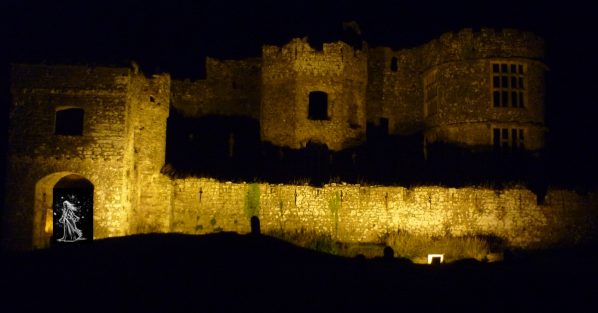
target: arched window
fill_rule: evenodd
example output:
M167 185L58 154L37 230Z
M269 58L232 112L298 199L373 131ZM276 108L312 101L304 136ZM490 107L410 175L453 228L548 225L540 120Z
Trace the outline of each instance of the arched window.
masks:
M308 118L312 120L329 120L328 111L328 94L324 92L320 91L313 91L309 93L309 107Z
M55 114L55 135L62 135L81 136L83 133L83 124L84 110L79 108L67 108L63 109L58 109Z

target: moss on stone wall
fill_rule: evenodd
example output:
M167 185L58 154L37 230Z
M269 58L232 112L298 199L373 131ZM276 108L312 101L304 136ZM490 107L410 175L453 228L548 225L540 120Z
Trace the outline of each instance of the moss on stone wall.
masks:
M254 216L259 217L260 203L260 187L258 183L254 183L248 185L247 191L245 197L244 209L247 217L249 219Z
M489 236L503 240L506 244L517 247L544 246L589 238L596 235L598 216L598 196L593 193L581 195L561 190L549 190L544 205L538 205L536 195L524 188L516 187L505 189L498 193L493 189L479 187L449 188L432 186L411 188L333 184L320 188L305 186L284 185L220 183L213 180L191 178L174 181L180 189L175 198L173 212L174 221L178 221L175 232L196 233L197 216L214 216L224 231L249 232L249 218L258 212L263 232L281 232L290 233L306 231L327 235L338 241L359 243L378 242L389 233L401 230L415 236L446 237ZM202 203L198 202L194 195L199 188L203 189ZM202 223L207 224L209 219Z

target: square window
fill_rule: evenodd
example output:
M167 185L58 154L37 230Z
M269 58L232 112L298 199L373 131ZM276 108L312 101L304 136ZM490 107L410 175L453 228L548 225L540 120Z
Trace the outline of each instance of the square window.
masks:
M55 134L60 135L81 136L83 132L83 124L84 110L79 108L69 108L55 111Z

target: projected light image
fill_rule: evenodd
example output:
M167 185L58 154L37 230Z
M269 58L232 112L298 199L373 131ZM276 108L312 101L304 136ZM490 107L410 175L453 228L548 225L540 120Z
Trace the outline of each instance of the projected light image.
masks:
M56 242L65 243L69 243L91 239L92 235L91 231L92 217L91 213L92 203L91 197L83 192L69 191L56 191L53 216L54 228L54 238Z

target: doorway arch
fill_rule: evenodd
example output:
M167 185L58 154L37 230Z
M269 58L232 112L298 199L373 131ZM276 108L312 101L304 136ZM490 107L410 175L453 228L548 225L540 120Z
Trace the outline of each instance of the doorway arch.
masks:
M83 176L72 172L58 172L46 176L37 182L35 188L34 214L33 225L33 248L43 248L48 247L58 239L57 234L59 229L55 226L63 227L58 225L58 221L62 215L61 209L64 205L65 200L76 207L77 225L83 232L84 239L93 240L93 209L94 187L93 183Z

